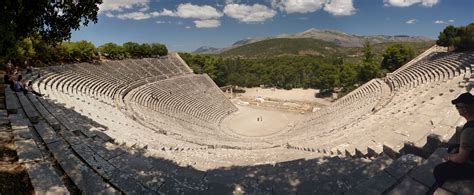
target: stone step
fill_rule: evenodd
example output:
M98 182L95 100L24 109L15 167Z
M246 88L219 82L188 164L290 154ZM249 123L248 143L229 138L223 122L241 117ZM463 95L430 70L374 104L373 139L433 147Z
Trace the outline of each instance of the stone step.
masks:
M435 192L435 194L449 194L470 195L474 194L474 181L470 180L465 180L461 181L446 181L446 182L442 187L437 189Z
M435 181L435 179L433 175L433 171L435 166L443 162L443 158L446 153L447 153L446 148L437 148L431 156L420 165L415 168L415 170L410 173L409 172L409 177L413 178L415 181L419 182L424 185L430 187L434 185Z
M61 127L60 123L58 122L54 116L49 113L46 109L40 102L36 96L32 94L29 94L27 95L31 102L36 108L41 115L50 125L55 131L59 131Z
M7 86L5 88L5 100L6 108L9 114L14 114L18 113L18 110L20 107L18 100L18 99L13 91Z
M384 192L388 189L397 184L408 172L421 163L422 159L423 158L410 154L404 155L397 159L382 171L379 172L371 178L348 190L345 194L380 194Z
M20 101L22 107L25 113L30 120L31 122L35 124L39 122L40 116L39 114L26 96L21 92L15 94L17 95L17 96Z
M34 188L35 194L70 194L68 190L54 170L49 162L40 162L38 163L26 163L25 167L28 173L31 183Z

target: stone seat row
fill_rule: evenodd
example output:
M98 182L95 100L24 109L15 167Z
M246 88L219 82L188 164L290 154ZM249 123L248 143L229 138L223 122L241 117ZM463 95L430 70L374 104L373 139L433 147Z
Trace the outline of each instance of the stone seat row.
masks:
M170 193L174 190L194 191L217 192L211 186L217 187L221 190L225 189L232 190L231 186L233 182L217 179L224 177L233 180L245 180L245 177L228 177L235 172L220 173L212 171L206 174L196 171L192 171L194 176L187 175L183 172L178 171L178 175L167 176L166 170L178 169L162 163L158 166L152 166L151 161L137 155L133 155L118 148L113 150L102 147L102 142L97 142L93 138L87 138L86 142L81 142L71 145L73 138L66 138L60 141L49 142L55 139L60 139L67 130L67 127L56 133L52 129L46 130L37 130L45 141L51 146L47 148L72 180L76 182L74 184L82 193L101 193L97 186L104 182L110 187L106 193L120 192L129 193L150 193L159 192ZM331 190L342 192L357 184L362 180L342 179L349 175L354 178L369 178L392 160L386 158L370 163L362 163L357 160L334 158L327 160L333 162L320 166L311 165L313 161L306 161L276 164L277 169L285 170L293 172L298 171L301 176L305 175L309 176L320 173L322 178L314 181L311 177L300 178L305 184L296 189L284 187L288 184L280 183L276 179L272 182L256 186L246 186L245 190L249 192L255 190L263 191L298 192L302 193L317 190L324 192ZM337 167L344 165L352 167L343 173L337 171ZM47 123L41 122L34 127L38 129L48 129ZM313 188L315 183L328 186L328 188L320 189ZM185 177L186 183L181 184L175 181ZM321 172L328 173L339 173L336 178L333 174L329 177ZM148 170L152 167L158 168L157 172ZM213 184L200 184L204 181L209 181ZM277 174L276 177L285 177L285 174ZM263 175L260 177L270 177L275 175ZM102 181L92 179L99 176ZM90 166L82 167L83 162ZM75 172L78 166L81 172ZM86 176L88 180L79 180ZM338 183L342 182L346 185L342 186ZM264 174L274 174L265 171ZM90 188L85 189L84 184ZM89 181L95 183L88 183L84 181ZM206 178L202 180L204 174ZM139 172L147 174L138 174Z
M208 80L202 80L203 75L193 75L185 77L178 77L174 79L154 82L135 89L129 94L131 96L126 100L138 103L151 108L159 112L186 115L199 119L212 124L217 124L228 114L235 111L237 109L226 99L225 99L221 91L216 87L208 87L202 84L205 82L212 82Z
M89 96L81 96L80 94L76 94L71 97L62 93L58 93L48 87L46 92L51 96L49 98L65 103L64 106L67 106L76 111L83 113L97 122L104 125L106 129L110 129L106 132L119 143L124 143L128 146L134 146L146 147L155 149L172 148L176 148L181 145L184 148L186 144L180 143L179 142L168 144L170 142L164 141L157 142L152 140L148 141L144 137L153 138L158 136L150 130L141 126L141 125L134 121L123 113L119 112L113 107L102 103L94 99L90 99ZM81 119L81 116L74 116L73 119ZM134 131L128 131L129 127L135 129ZM194 146L189 148L195 148Z
M461 122L459 117L455 112L449 102L460 93L462 93L462 89L453 86L459 80L459 76L458 79L454 79L433 88L430 86L416 88L417 90L405 92L394 97L392 102L386 105L378 112L362 117L356 122L342 128L338 131L334 131L324 137L313 137L311 133L306 139L291 141L292 145L299 148L321 148L334 153L348 153L352 155L359 153L365 155L374 151L379 154L385 145L397 151L404 147L406 143L412 143L417 146L422 146L425 142L425 137L430 134L435 133L446 139L451 136L456 126Z
M229 148L246 150L251 149L261 149L275 147L274 145L260 141L255 142L254 140L243 140L238 137L231 137L215 127L203 127L202 125L190 122L190 120L177 119L175 117L160 113L140 105L136 105L132 107L137 110L134 110L137 120L144 120L143 124L147 126L151 129L162 130L169 136L182 141L199 144L206 145L211 148Z
M323 120L322 119L320 123L314 123L313 127L314 126L318 126L317 127L309 128L307 129L311 129L311 132L316 132L321 130L319 129L326 129L331 130L328 132L334 133L337 128L336 126L336 128L329 126L328 127L328 122L326 122ZM337 114L330 117L332 118L336 118L336 120L333 120L338 124L344 123L344 116L337 116ZM328 151L332 150L333 151L337 150L337 147L336 149L332 148L335 146L331 146L327 148ZM351 145L356 145L354 146L350 146L354 148L352 149L357 149L357 144L348 144ZM302 135L308 136L308 133L303 133ZM322 112L325 113L320 115L324 116L328 114L326 113ZM405 109L407 108L403 108L400 106L399 105L400 109ZM355 98L355 102L357 102L357 98ZM447 128L452 128L452 123L451 126ZM378 147L381 147L381 144L379 144ZM380 113L384 113L383 110L382 112L378 112ZM304 145L304 143L299 145L303 145L302 148ZM359 147L363 148L365 147L361 146ZM397 100L393 100L396 102L397 102ZM343 120L338 120L342 118ZM405 107L409 107L411 106L407 106ZM412 141L416 141L418 140L414 140ZM364 141L361 142L364 143ZM395 109L397 108L392 108ZM425 128L428 129L430 128ZM310 133L313 134L315 133ZM310 138L312 137L311 135ZM353 151L355 150L350 150Z
M131 194L145 194L168 193L176 187L191 188L185 184L180 184L181 179L171 176L180 167L167 163L163 164L159 161L163 166L157 166L151 170L142 169L142 174L132 167L136 166L133 162L140 161L140 156L131 149L104 141L98 136L87 137L83 132L74 131L62 123L71 119L64 117L57 118L61 124L60 130L56 130L52 128L47 120L43 120L43 113L57 117L62 115L40 98L30 94L26 97L21 93L16 93L14 98L19 98L16 103L21 106L15 111L19 114L10 114L11 122L17 142L17 148L22 163L27 163L28 171L36 193L58 193L63 194L76 193L73 189L78 189L80 193L89 194L118 194L122 193ZM58 172L62 171L73 182L65 187L66 182L61 175L57 175L53 163L61 167ZM34 116L40 116L33 119L31 113L27 118L23 109L30 106L27 112L38 112ZM51 155L55 160L46 160L46 157ZM38 135L38 140L33 140L34 135ZM166 179L168 184L162 185ZM42 146L45 151L40 151ZM146 164L148 168L152 164ZM16 99L8 99L11 101Z
M439 54L437 53L446 53L448 48L435 45L433 46L416 57L404 65L393 72L394 73L401 71L415 63L416 63L422 60L428 60L432 58L434 56Z
M323 125L329 126L332 120L327 119L336 119L334 121L336 125L342 125L341 123L351 122L351 120L344 120L350 118L355 118L370 112L379 100L380 100L387 89L382 81L376 79L369 82L360 87L329 106L313 114L308 117L307 122L301 123L306 125L304 127L295 127L302 130L299 131L303 131L309 127L317 126L321 129L327 128ZM345 113L342 116L341 113ZM301 133L303 135L307 133ZM296 130L292 130L296 132Z
M65 103L77 111L83 113L87 116L91 117L102 124L107 124L107 127L110 127L115 132L114 137L121 143L127 143L129 146L136 145L132 140L129 145L123 137L133 137L127 132L126 128L137 128L142 129L139 124L133 121L127 116L123 116L123 114L110 106L102 104L102 102L99 102L95 99L90 98L82 94L71 94L67 95L63 93L58 93L57 91L47 87L47 91L43 90L46 94L50 95L52 99L60 100L59 102ZM156 146L150 145L150 148L156 148L160 149L171 148L179 148L179 146L185 147L186 144L180 143L177 140L175 144L164 143L161 140L159 143L165 144L165 146ZM147 134L134 136L138 138L135 140L143 140L139 137ZM199 147L193 146L187 148L192 150ZM145 144L138 144L138 145L145 146L150 144L143 143ZM80 116L74 116L73 119L80 118ZM147 132L152 132L149 130L143 130ZM113 121L118 121L118 125L116 122ZM124 135L120 135L121 132Z
M444 54L443 57L440 57L434 60L424 61L412 64L411 66L406 67L402 70L395 73L390 74L388 77L389 85L395 90L402 87L407 88L411 88L415 87L420 84L428 82L432 82L438 80L446 80L458 75L461 74L461 69L463 69L474 60L473 55L468 53L456 53L454 54Z

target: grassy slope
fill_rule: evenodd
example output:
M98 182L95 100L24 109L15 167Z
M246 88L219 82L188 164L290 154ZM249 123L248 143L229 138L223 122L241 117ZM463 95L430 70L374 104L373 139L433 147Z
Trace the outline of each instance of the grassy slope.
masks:
M362 48L358 47L349 48L347 47L342 47L332 43L320 40L308 38L293 39L285 38L273 39L265 40L245 45L228 50L217 55L223 57L235 57L254 58L282 56L300 56L307 55L328 57L343 56L346 62L357 63L362 59L363 53ZM414 48L416 56L421 53L433 45L434 41L428 42L397 42L410 45ZM396 43L383 43L379 44L374 44L372 47L377 59L381 61L384 50L390 45Z

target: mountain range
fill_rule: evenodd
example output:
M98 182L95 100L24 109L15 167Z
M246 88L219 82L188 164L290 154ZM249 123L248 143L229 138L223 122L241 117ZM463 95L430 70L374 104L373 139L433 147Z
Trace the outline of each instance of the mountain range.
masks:
M353 35L333 30L323 30L312 28L303 32L292 34L283 34L272 37L260 38L250 38L242 40L236 42L230 46L225 48L216 48L207 46L201 47L194 51L193 53L208 54L217 54L246 45L263 41L268 41L274 39L314 39L332 43L338 46L345 47L362 47L366 39L370 41L370 43L374 44L396 42L425 42L432 41L432 39L425 37L419 36L397 35L393 36L383 35L375 35L367 36Z

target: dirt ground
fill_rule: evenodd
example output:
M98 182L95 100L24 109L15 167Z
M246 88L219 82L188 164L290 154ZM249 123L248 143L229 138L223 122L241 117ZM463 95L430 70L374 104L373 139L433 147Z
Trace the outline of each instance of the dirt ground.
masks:
M293 113L277 111L273 110L266 110L258 109L246 106L242 106L236 105L239 110L224 119L222 126L230 130L234 133L242 136L257 137L268 136L283 132L291 128L287 125L289 125L303 116Z
M315 94L319 92L319 90L313 89L307 89L297 88L289 90L282 89L266 88L254 87L256 88L243 88L246 92L240 95L254 98L258 96L266 99L268 98L276 100L293 102L291 101L316 103L326 105L330 104L330 101L322 98L315 98Z

